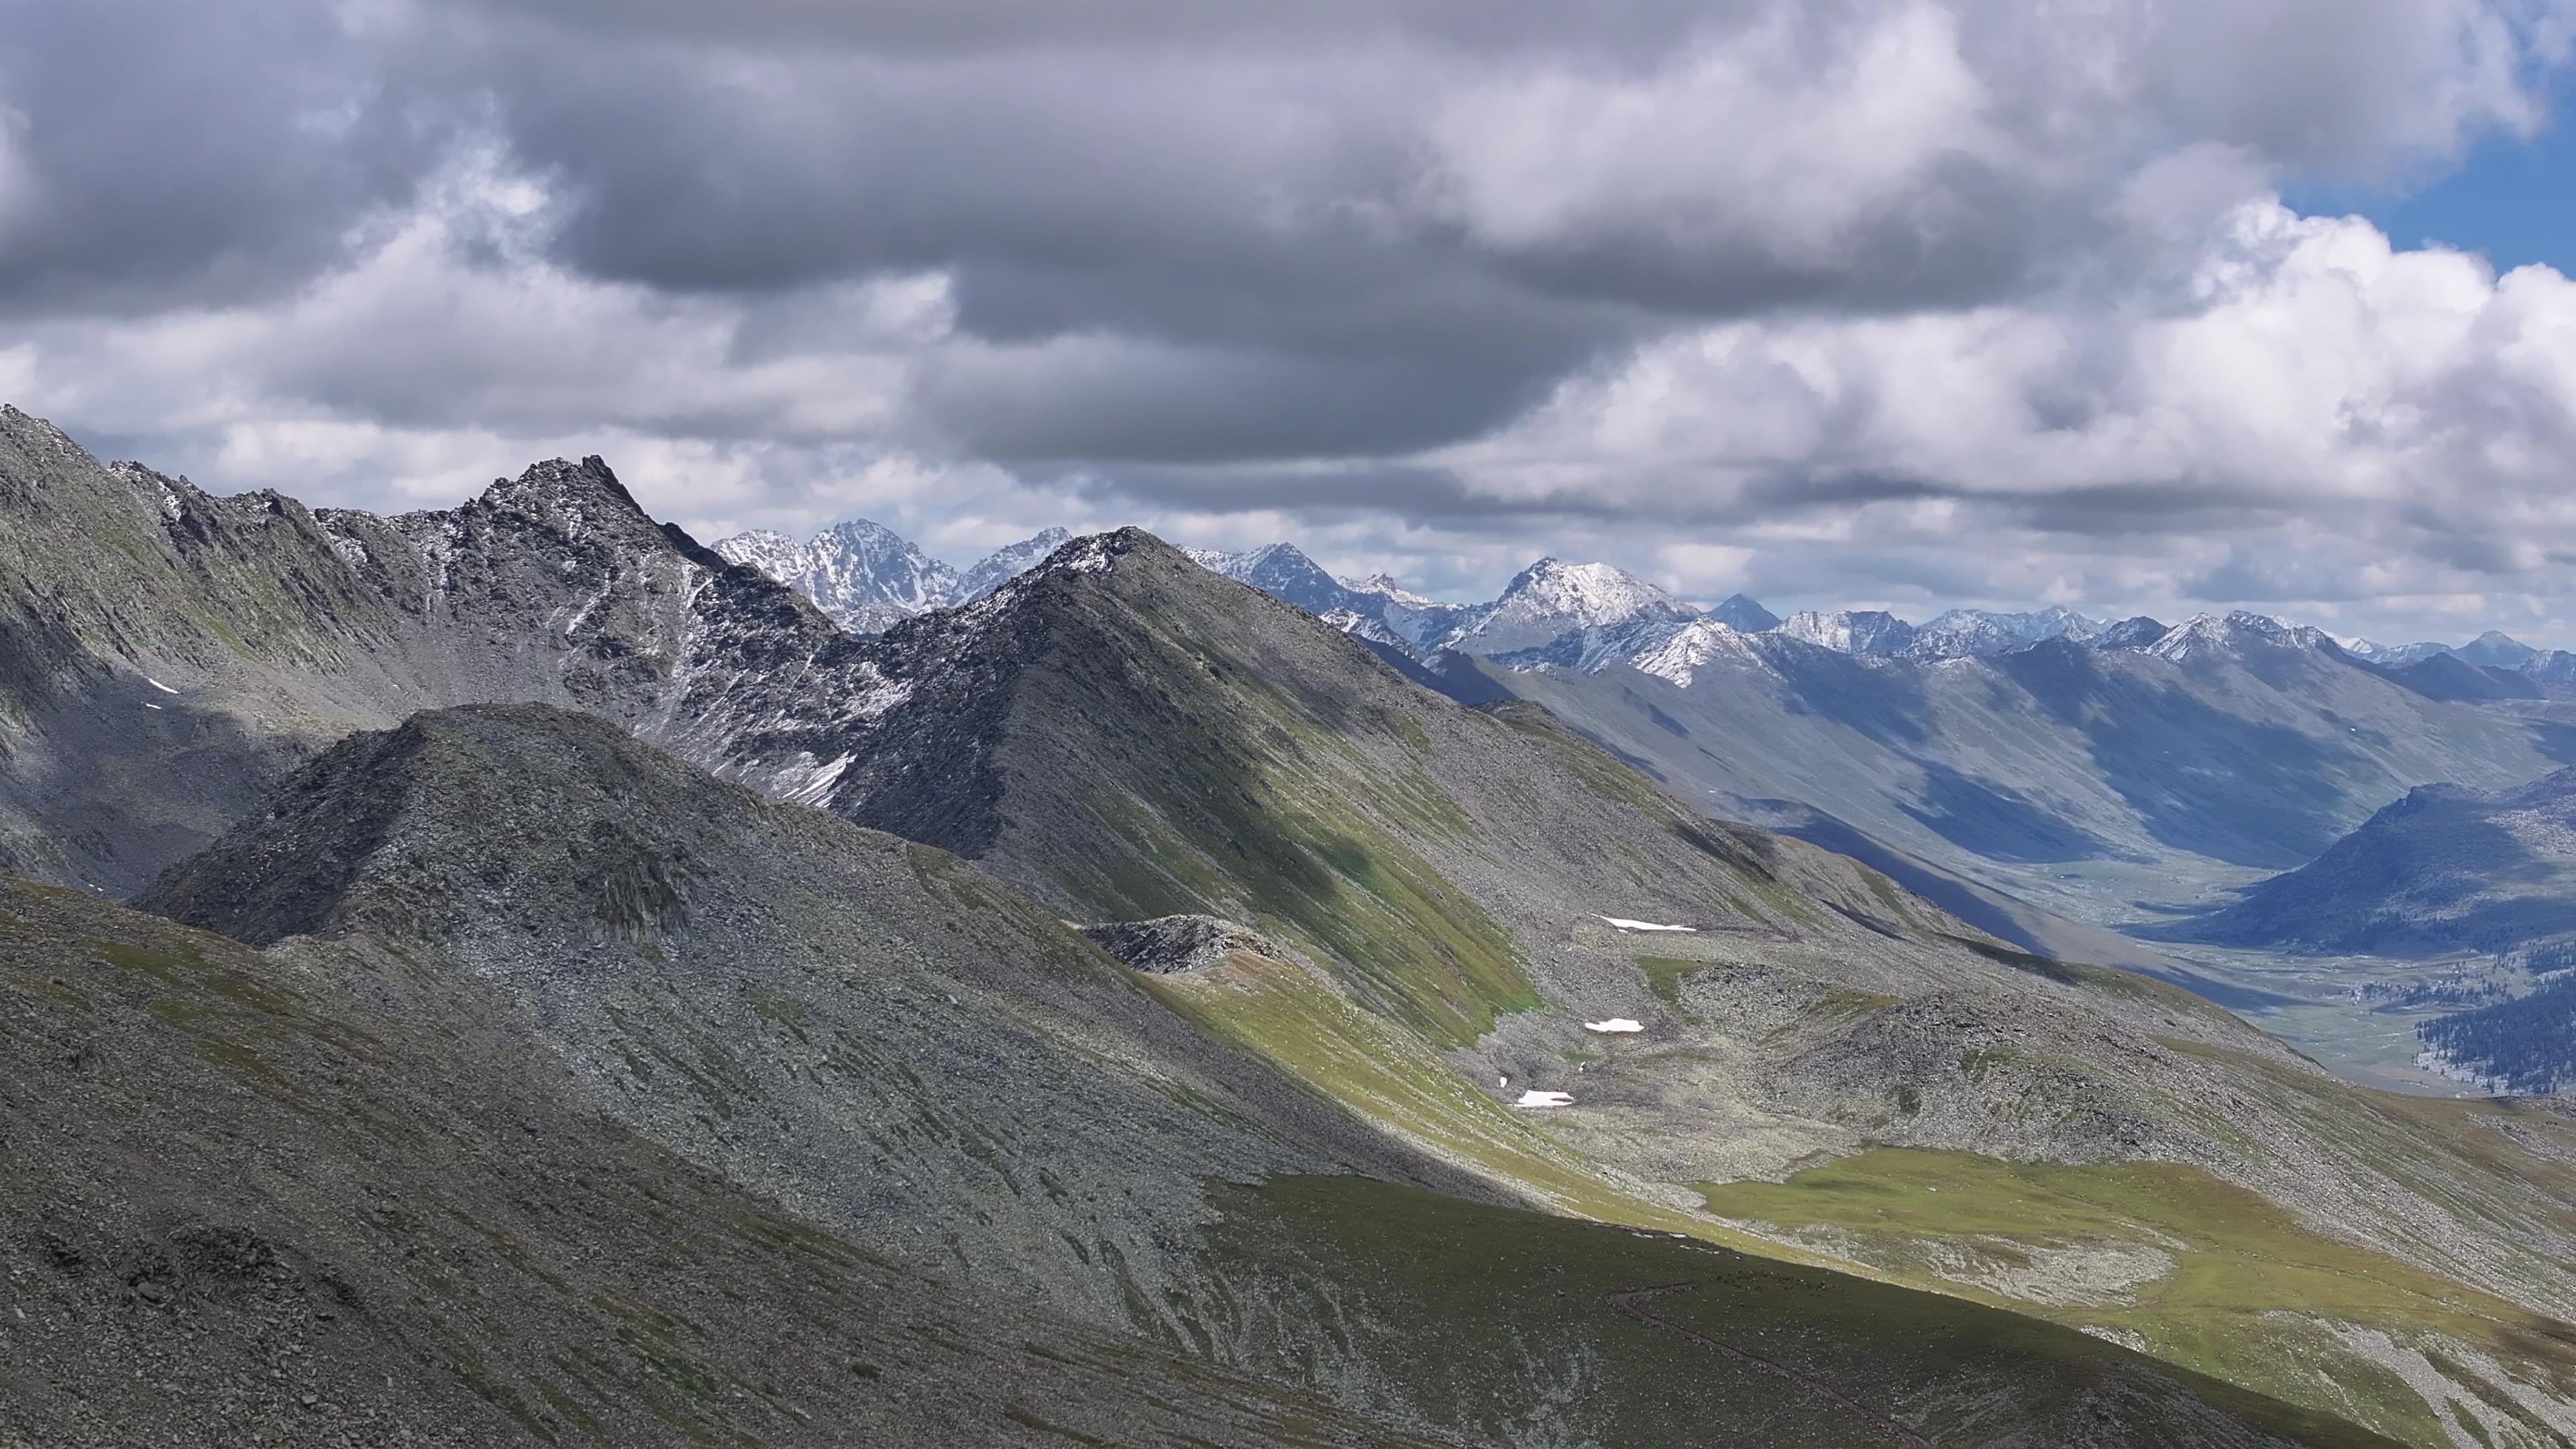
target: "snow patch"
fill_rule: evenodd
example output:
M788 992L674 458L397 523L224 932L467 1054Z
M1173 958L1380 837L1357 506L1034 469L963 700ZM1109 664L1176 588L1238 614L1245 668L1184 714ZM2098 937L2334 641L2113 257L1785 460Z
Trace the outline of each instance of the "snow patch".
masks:
M175 695L180 694L181 691L161 683L157 680L147 676L144 681L153 688L165 693Z
M1634 1019L1615 1017L1604 1021L1584 1023L1588 1031L1600 1034L1631 1034L1643 1032L1644 1026Z
M1064 572L1087 574L1108 572L1114 564L1114 556L1108 546L1108 537L1103 534L1081 540L1079 549L1063 559L1059 567Z
M1625 932L1648 932L1697 933L1698 928L1686 925L1653 923L1621 918L1602 916L1601 919L1618 930Z
M1568 1093L1557 1091L1525 1090L1514 1105L1519 1107L1533 1109L1572 1106L1574 1101Z
M780 798L792 803L820 806L827 798L831 789L855 759L855 754L845 754L827 764L821 763L808 754L805 764L782 772L779 783L782 787Z
M845 717L861 721L872 721L905 703L915 691L915 682L907 679L889 679L874 661L864 661L859 670L862 687L845 708Z

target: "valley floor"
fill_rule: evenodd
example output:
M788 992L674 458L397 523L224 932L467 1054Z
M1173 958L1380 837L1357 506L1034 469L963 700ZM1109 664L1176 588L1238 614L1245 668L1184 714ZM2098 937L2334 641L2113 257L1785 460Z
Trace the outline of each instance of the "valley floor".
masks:
M2459 1008L2454 1002L2407 1000L2482 965L2485 958L2397 958L2362 955L2328 955L2138 940L2131 932L2227 901L2237 888L2265 878L2263 872L2210 866L2198 871L2161 866L2154 872L2116 862L2077 862L1993 867L1984 883L2070 920L2102 928L2136 944L2140 959L2113 962L2155 972L2230 1010L2357 1084L2415 1095L2478 1096L2482 1089L2420 1066L2416 1025Z

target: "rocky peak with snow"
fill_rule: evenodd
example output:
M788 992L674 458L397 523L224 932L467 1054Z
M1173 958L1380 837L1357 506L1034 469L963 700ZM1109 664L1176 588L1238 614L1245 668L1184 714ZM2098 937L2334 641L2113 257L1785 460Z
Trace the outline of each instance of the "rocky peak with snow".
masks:
M1902 652L1915 638L1914 626L1886 611L1800 611L1782 623L1777 633L1844 654L1865 655L1892 655Z
M803 546L787 534L770 529L753 529L720 541L714 547L727 561L754 567L775 580L795 572Z
M2250 651L2267 648L2327 649L2342 652L2329 635L2311 626L2293 625L2272 616L2241 610L2224 615L2202 614L2170 629L2144 651L2175 663L2218 657L2242 658Z
M1545 557L1518 574L1495 602L1456 629L1444 644L1475 655L1503 655L1547 646L1565 637L1594 630L1676 628L1699 617L1698 612L1657 587L1610 565L1599 563L1571 564Z
M1351 592L1382 598L1392 603L1418 608L1434 606L1435 601L1406 589L1390 575L1383 571L1359 580L1342 579L1343 586Z
M1677 607L1668 593L1611 565L1600 563L1570 564L1544 557L1514 578L1497 601L1499 610L1526 611L1592 628L1623 621L1646 609Z
M1743 663L1759 663L1758 653L1750 634L1713 617L1694 621L1671 633L1657 645L1630 659L1635 668L1684 688L1691 687L1701 670L1721 660Z
M1228 558L1227 566L1218 570L1269 595L1319 615L1352 606L1352 592L1292 544L1278 543Z
M1919 658L1991 657L2062 636L2083 642L2101 631L2101 623L2059 605L2041 611L2005 613L1973 609L1951 609L1919 627L1905 652Z
M1073 535L1064 527L1050 527L1031 537L999 549L963 574L955 594L955 602L962 604L984 597L1012 579L1036 566L1072 539Z
M2109 624L2087 641L2094 648L2102 650L2144 651L2168 633L2170 626L2152 616L2138 615Z
M2450 646L2428 641L2398 645L2384 645L2366 638L2355 637L2350 639L2338 638L2337 642L2349 653L2371 663L2393 666L2402 666L2421 662L2434 656L2451 652Z
M954 602L962 582L955 571L891 530L865 519L834 524L799 546L770 531L735 536L714 544L715 552L732 562L749 564L805 595L843 627L859 633L878 633L903 619Z
M728 562L748 565L800 592L851 633L875 634L932 609L957 607L981 598L1041 562L1073 538L1068 530L1055 526L992 553L962 574L891 530L865 519L835 524L802 544L775 530L753 529L718 542L713 549Z

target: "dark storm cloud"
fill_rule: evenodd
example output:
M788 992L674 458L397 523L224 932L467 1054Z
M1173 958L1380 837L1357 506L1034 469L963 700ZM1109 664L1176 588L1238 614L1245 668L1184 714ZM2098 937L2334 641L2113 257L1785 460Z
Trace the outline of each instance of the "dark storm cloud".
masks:
M323 6L279 0L200 5L151 0L15 1L0 12L0 305L15 313L142 309L270 294L304 281L345 254L344 234L376 208L401 200L453 133L439 106L419 99Z

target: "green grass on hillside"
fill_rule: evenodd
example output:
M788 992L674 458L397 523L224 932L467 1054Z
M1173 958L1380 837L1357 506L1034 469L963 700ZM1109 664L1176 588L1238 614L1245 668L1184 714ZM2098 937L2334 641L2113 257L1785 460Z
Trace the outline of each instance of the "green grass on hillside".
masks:
M1378 1126L1406 1136L1444 1156L1502 1175L1567 1213L1703 1235L1749 1246L1759 1241L1690 1215L1663 1208L1611 1185L1590 1163L1543 1132L1539 1119L1507 1105L1468 1080L1418 1036L1351 1002L1305 967L1240 955L1216 968L1186 975L1138 977L1151 993L1204 1029L1282 1066L1316 1091Z
M2576 1389L2576 1342L2567 1327L2366 1249L2319 1236L2269 1200L2192 1167L2155 1163L2074 1166L2000 1161L1963 1153L1886 1148L1798 1173L1785 1183L1740 1182L1703 1188L1710 1210L1730 1219L1854 1234L1861 1257L1927 1285L1937 1284L1936 1260L1955 1266L1961 1243L2005 1267L2040 1250L2095 1244L2141 1245L2170 1255L2171 1269L2107 1305L2018 1306L2067 1323L2136 1333L2160 1356L2282 1398L2336 1411L2400 1439L2426 1445L2450 1442L2425 1402L2394 1373L2344 1350L2316 1319L2376 1328L2407 1344L2434 1335L2472 1347L2557 1395ZM2528 1421L2536 1444L2561 1443L2536 1420ZM2488 1402L2510 1402L2489 1385Z
M1546 1217L1351 1177L1293 1177L1221 1191L1213 1248L1237 1270L1250 1268L1280 1296L1260 1311L1276 1323L1283 1366L1324 1376L1336 1348L1368 1344L1384 1377L1372 1392L1497 1444L1527 1442L1513 1421L1478 1421L1479 1406L1520 1396L1533 1382L1576 1410L1589 1442L1625 1445L1859 1446L1896 1443L1889 1420L1941 1446L1999 1442L2147 1446L2254 1442L2385 1448L2387 1441L2325 1414L2293 1407L2046 1322L1960 1300L1633 1230ZM1610 1295L1663 1287L1647 1306L1663 1327L1622 1315ZM1756 1368L1689 1334L1760 1356L1787 1373Z

